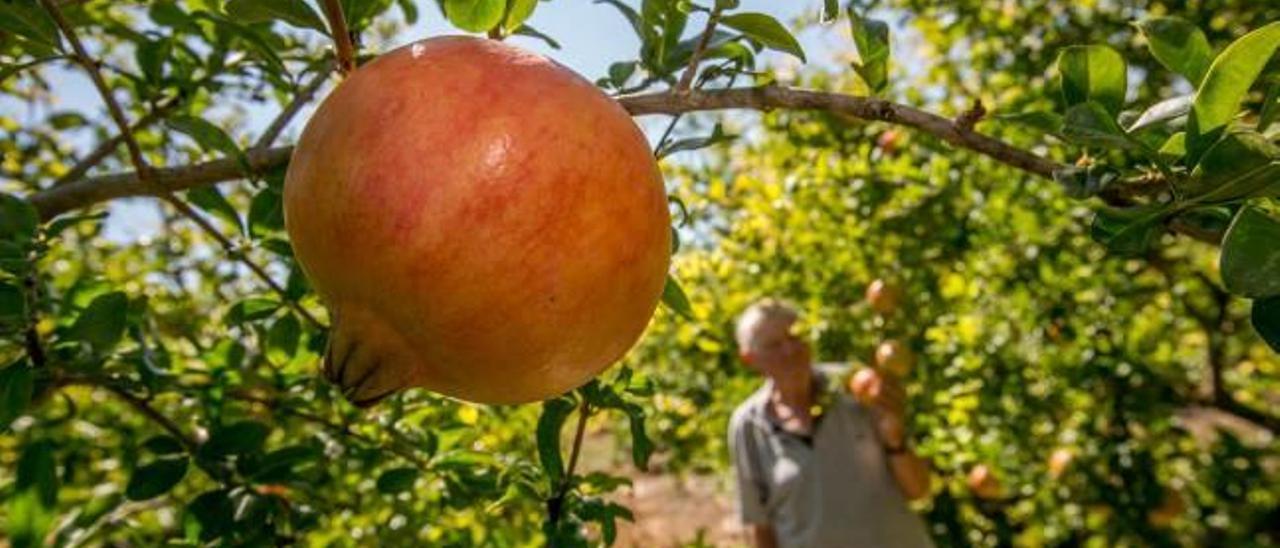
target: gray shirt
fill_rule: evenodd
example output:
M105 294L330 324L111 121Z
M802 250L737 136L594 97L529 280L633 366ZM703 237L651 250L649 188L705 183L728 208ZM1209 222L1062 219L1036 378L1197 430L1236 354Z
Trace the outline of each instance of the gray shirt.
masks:
M869 411L841 390L835 389L809 439L784 431L766 408L772 384L770 380L736 409L730 421L729 441L737 482L740 516L745 523L771 525L780 547L830 548L861 547L932 547L922 520L908 506L891 473L883 449L875 435ZM818 381L824 390L831 367L823 365L818 372Z

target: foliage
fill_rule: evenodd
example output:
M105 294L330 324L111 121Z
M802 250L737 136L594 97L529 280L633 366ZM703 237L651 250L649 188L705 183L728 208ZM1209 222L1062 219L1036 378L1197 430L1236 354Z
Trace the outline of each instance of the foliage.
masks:
M281 214L282 169L257 170L250 159L275 139L251 134L242 104L285 105L332 68L333 14L306 0L106 2L0 1L0 302L0 520L12 546L127 544L397 544L529 546L610 543L630 512L611 496L627 479L574 469L582 429L615 428L638 469L725 473L727 417L759 380L736 363L733 317L758 296L779 295L799 304L820 358L866 363L883 337L908 341L922 362L908 378L913 440L938 472L933 495L921 508L939 545L1275 545L1280 489L1275 473L1280 324L1280 154L1278 150L1280 8L1247 0L1195 5L1154 0L1121 10L1112 3L1008 2L815 2L807 28L840 30L852 72L810 67L795 85L886 99L960 117L975 98L997 108L978 130L1064 163L1049 181L919 132L892 146L888 126L818 112L776 111L757 117L677 116L657 140L677 215L675 267L650 330L622 364L576 391L538 405L482 407L411 390L362 415L315 374L326 343L325 313L292 255ZM787 81L757 59L767 49L800 60L813 58L782 22L727 0L597 0L628 21L642 47L594 81L617 95L673 88L690 69L694 92ZM159 167L230 158L245 182L200 186L158 202L163 236L125 243L104 236L114 221L143 209L135 203L45 217L26 198L95 175L136 169L113 121L98 110L58 110L54 77L86 66L102 72L146 162ZM438 1L439 13L460 30L554 40L529 25L540 6L535 0ZM364 51L419 19L418 6L409 0L341 0L345 23ZM875 278L891 279L909 297L899 314L878 319L860 299ZM964 473L978 463L994 468L1010 496L998 501L978 501L964 489ZM1147 517L1177 492L1188 509L1167 528ZM1062 480L1046 480L1048 454L1065 446L1076 456ZM50 5L92 46L96 62L79 58ZM890 50L899 30L922 46L917 52ZM110 144L102 156L83 155L82 143ZM38 107L25 119L15 105Z

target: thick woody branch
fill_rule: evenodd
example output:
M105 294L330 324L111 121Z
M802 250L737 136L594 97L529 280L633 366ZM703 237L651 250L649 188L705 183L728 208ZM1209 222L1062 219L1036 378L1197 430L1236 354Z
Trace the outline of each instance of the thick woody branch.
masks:
M995 139L960 127L950 119L885 100L809 90L780 87L763 87L691 92L679 95L665 92L620 97L619 101L632 115L679 114L702 111L748 109L768 111L778 109L827 111L868 120L875 120L905 125L933 135L951 144L986 155L996 160L1039 176L1050 178L1055 170L1065 166ZM112 199L176 191L242 178L245 174L235 159L223 159L177 168L153 170L151 179L154 191L141 183L133 172L84 179L34 194L30 199L46 219L68 211ZM292 150L288 146L248 152L250 167L256 174L286 165Z
M750 109L766 111L778 109L824 111L847 115L869 121L880 121L907 126L930 134L958 147L969 149L1030 173L1049 178L1055 170L1065 167L1052 161L985 135L967 129L947 118L882 99L776 86L745 88L695 92L680 96L668 93L658 93L622 97L618 100L634 115L659 114L671 115L689 112L735 109Z
M143 196L158 196L169 193L243 178L245 174L242 165L235 159L228 158L172 168L153 168L146 184L133 171L83 179L63 185L50 188L32 195L28 198L46 220L63 213L114 199ZM245 152L252 173L263 173L287 164L293 147L278 147Z

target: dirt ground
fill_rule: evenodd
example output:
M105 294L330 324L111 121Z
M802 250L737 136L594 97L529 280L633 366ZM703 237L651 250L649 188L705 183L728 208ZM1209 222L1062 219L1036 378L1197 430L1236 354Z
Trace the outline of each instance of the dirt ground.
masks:
M618 537L614 546L622 548L716 547L731 548L746 546L744 532L734 515L732 499L724 484L725 479L712 476L686 475L681 476L667 473L647 473L636 470L629 462L618 458L610 435L601 432L590 434L584 441L582 456L583 471L600 470L630 478L633 486L620 488L615 500L631 509L635 518L635 523L623 521L618 522Z

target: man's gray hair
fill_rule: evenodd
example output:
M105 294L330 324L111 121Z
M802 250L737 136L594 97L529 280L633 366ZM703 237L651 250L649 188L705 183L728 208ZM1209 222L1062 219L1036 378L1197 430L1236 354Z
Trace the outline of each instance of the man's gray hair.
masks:
M756 326L766 319L780 318L792 321L798 319L800 313L793 307L777 298L765 298L752 304L739 316L736 327L735 336L738 345L741 350L747 350Z

